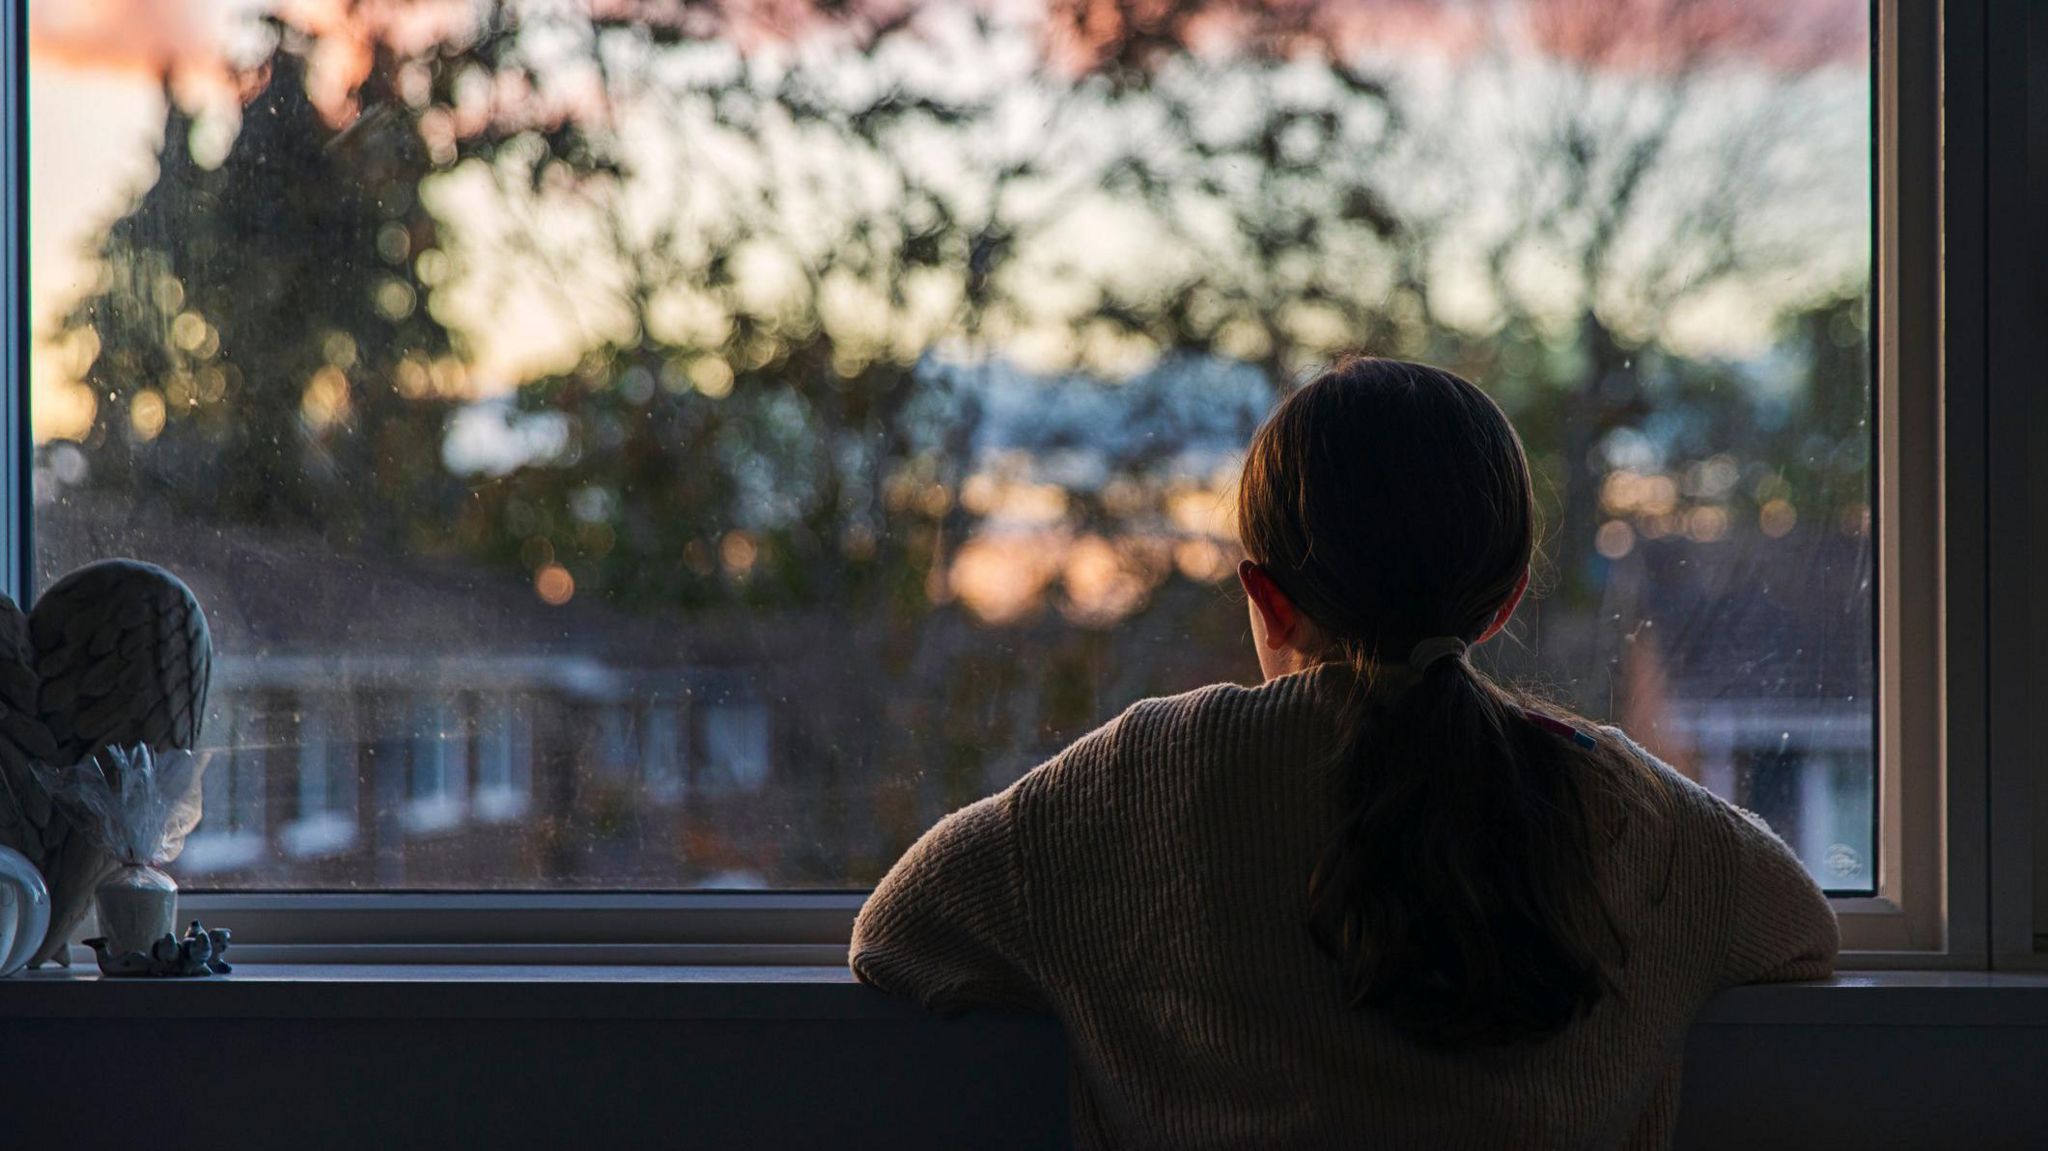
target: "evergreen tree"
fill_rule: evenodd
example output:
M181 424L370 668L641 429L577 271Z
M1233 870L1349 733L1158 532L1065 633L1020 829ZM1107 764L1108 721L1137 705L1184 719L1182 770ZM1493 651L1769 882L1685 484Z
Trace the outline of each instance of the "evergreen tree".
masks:
M193 153L193 117L169 98L158 177L130 212L110 227L98 254L104 278L63 320L65 332L91 328L98 348L86 375L99 403L85 443L92 485L202 520L313 528L340 542L399 535L409 525L445 519L456 491L439 466L439 445L448 408L450 335L428 312L418 257L436 245L436 221L419 203L416 189L431 167L416 131L404 117L375 117L342 132L324 122L307 97L305 60L283 40L259 94L243 108L240 128L221 163L209 168Z

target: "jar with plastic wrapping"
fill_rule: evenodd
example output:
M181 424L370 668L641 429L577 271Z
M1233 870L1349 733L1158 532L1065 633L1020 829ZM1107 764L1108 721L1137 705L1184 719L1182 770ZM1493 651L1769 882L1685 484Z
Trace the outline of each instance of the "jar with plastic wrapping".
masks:
M71 811L83 835L119 865L95 890L106 951L117 957L132 952L147 954L158 940L175 933L177 885L163 869L176 858L201 815L201 756L179 749L157 752L143 744L128 748L110 746L69 768L41 772L52 796Z

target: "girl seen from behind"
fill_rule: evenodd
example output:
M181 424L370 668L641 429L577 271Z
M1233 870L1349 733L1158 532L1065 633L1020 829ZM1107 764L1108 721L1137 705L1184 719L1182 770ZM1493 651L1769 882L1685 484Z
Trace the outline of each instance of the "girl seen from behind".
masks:
M1265 682L1139 702L1006 790L948 817L916 843L876 889L856 924L850 962L861 979L944 1011L982 1005L1051 1009L1070 1035L1076 1143L1082 1146L1663 1146L1672 1132L1684 1032L1706 997L1733 983L1826 977L1838 946L1833 912L1789 850L1762 825L1659 763L1625 737L1490 681L1466 654L1506 626L1527 586L1536 537L1530 474L1519 439L1496 404L1467 380L1425 365L1359 358L1330 369L1285 400L1255 437L1244 467L1237 512L1251 628Z

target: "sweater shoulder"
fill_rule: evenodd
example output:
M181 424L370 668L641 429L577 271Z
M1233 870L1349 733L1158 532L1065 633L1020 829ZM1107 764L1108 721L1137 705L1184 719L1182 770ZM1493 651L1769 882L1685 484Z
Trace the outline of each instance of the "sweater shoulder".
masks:
M1132 730L1150 734L1182 727L1199 726L1221 719L1257 712L1264 701L1270 698L1267 685L1252 687L1227 682L1208 685L1175 695L1141 699L1127 707L1120 718Z
M1251 728L1270 723L1291 723L1314 710L1313 702L1324 673L1316 670L1277 678L1255 686L1227 682L1208 685L1176 695L1143 699L1129 706L1121 717L1130 736L1169 738L1178 734L1213 733L1221 729Z
M1052 808L1079 815L1109 816L1119 805L1108 800L1160 789L1184 790L1229 762L1234 749L1272 745L1267 733L1304 730L1313 688L1307 676L1290 676L1254 687L1231 683L1213 684L1171 696L1143 698L1024 777L1017 786L1023 808L1032 816Z

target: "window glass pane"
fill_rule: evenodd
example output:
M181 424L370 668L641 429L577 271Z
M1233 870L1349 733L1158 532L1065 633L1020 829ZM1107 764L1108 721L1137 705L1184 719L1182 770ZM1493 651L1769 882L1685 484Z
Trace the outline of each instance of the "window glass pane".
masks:
M1137 698L1256 674L1233 597L1229 498L1239 451L1264 411L1311 367L1350 347L1440 362L1481 382L1519 422L1539 474L1547 528L1539 594L1484 659L1597 718L1620 723L1688 774L1766 816L1831 890L1870 891L1876 869L1869 326L1871 115L1866 3L1798 0L1699 9L1579 0L977 3L722 5L477 3L321 10L229 2L140 7L48 0L30 14L36 544L43 579L102 556L141 556L180 572L206 603L219 652L208 812L183 872L194 887L834 887L870 884L937 815L1003 784Z

